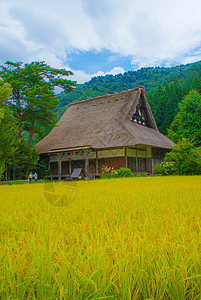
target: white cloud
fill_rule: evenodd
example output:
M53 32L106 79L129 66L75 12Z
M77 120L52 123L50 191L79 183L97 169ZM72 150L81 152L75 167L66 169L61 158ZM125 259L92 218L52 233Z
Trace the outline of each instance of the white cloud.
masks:
M97 73L91 74L87 74L83 71L76 71L78 70L73 71L74 75L74 80L78 81L76 82L80 84L81 84L85 82L90 80L91 78L100 76L111 75L123 74L126 71L122 68L120 67L116 67L111 70L112 71L107 72L99 71Z
M87 74L83 71L77 70L73 70L74 77L73 80L77 81L78 84L81 84L87 81L89 81L93 76L94 78L94 76Z
M136 67L145 66L154 66L162 64L180 63L200 60L201 30L201 20L200 16L201 2L197 0L154 0L150 1L144 0L139 1L135 0L59 0L55 1L51 0L36 1L18 0L10 0L0 2L0 63L10 60L14 61L19 60L29 62L33 60L44 60L53 67L65 67L69 69L67 64L69 52L73 50L86 51L93 50L99 51L106 49L116 54L132 57L132 62ZM78 79L82 81L93 76L79 70L79 65L75 72ZM117 68L109 72L116 75ZM100 71L95 74L108 74Z
M121 73L122 74L126 71L121 67L116 67L114 68L108 73L106 74L109 74L116 75Z

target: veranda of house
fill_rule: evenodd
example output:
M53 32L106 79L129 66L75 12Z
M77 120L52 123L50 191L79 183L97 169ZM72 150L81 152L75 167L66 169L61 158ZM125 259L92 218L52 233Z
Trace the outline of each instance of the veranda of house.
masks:
M142 145L137 145L139 146L117 148L117 149L96 150L90 149L83 149L59 153L59 152L49 156L50 161L49 168L51 172L50 179L68 179L72 173L75 168L82 168L85 174L90 175L92 179L100 176L104 167L105 166L114 168L116 170L123 167L126 168L130 168L133 174L142 173L153 174L155 165L159 164L163 159L166 150L163 150Z

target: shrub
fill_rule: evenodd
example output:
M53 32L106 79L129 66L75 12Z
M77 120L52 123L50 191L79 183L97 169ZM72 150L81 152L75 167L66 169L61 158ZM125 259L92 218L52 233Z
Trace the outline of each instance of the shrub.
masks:
M101 174L102 174L100 177L100 179L109 179L113 178L110 176L117 171L112 167L108 167L107 165L103 165L101 170Z
M128 177L132 177L134 176L131 170L132 169L126 168L121 168L117 170L113 173L111 175L112 178L119 178Z
M146 173L139 173L135 175L133 176L135 177L148 177L148 174Z
M161 164L157 164L154 168L154 173L157 174L161 174Z
M19 180L8 182L8 185L11 185L22 184L25 182L21 179L22 180Z
M157 167L156 165L155 170L156 174L169 175L200 175L201 173L201 156L198 150L193 147L193 143L188 141L187 139L183 139L171 148L173 149L168 153L166 153L164 162L163 162Z
M176 174L177 170L177 168L174 161L167 162L165 161L161 163L158 167L159 168L155 168L155 172L158 174L166 175L175 174Z
M111 173L107 172L109 173L103 173L100 178L101 179L106 179L119 178L130 177L134 177L134 175L130 169L128 168L121 168L117 170L114 170L114 168L110 168L112 169L112 172Z

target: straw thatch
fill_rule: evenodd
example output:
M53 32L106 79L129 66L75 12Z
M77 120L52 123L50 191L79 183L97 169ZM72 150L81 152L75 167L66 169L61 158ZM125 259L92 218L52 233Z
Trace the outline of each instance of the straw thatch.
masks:
M39 153L49 153L53 151L60 151L74 148L91 147L95 149L112 148L126 146L145 145L167 149L173 142L164 136L159 132L150 108L146 98L144 89L141 87L129 90L118 93L71 104L51 132L36 145L36 148ZM140 99L142 99L145 108L148 122L150 127L138 124L131 121L132 116L135 111Z

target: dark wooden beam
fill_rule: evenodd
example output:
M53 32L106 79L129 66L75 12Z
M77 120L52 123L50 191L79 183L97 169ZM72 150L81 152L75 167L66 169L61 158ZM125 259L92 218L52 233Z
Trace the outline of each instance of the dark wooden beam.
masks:
M89 173L89 163L88 154L86 154L85 161L85 171L88 175Z
M127 153L127 147L124 148L125 154L125 168L129 167L128 166Z
M148 168L147 157L147 146L146 149L146 155L145 164L145 168L146 172L148 172Z
M69 174L71 175L72 172L71 159L69 159Z
M138 150L136 146L136 173L138 173L138 167L137 154L137 150Z
M58 157L58 180L61 180L62 170L61 163L61 159L62 158Z
M98 174L98 151L96 149L96 174Z

